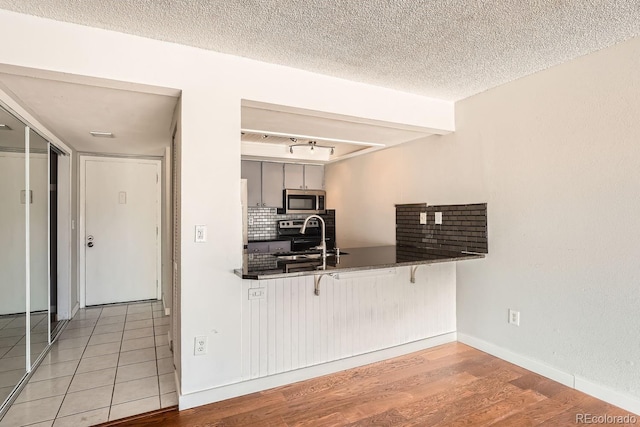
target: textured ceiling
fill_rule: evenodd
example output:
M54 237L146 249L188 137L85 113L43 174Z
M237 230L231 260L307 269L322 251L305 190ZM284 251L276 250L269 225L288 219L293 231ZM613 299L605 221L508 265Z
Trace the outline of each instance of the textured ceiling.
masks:
M457 100L582 55L595 51L640 34L640 2L636 0L497 0L493 1L435 0L270 0L221 1L217 0L0 0L0 8L65 21L123 32L217 51L449 100Z

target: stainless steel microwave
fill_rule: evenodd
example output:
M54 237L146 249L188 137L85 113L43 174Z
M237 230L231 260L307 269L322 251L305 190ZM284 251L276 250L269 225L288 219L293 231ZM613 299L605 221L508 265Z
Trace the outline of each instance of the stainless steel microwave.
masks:
M324 190L312 190L286 189L283 192L283 209L285 214L325 214L326 210L325 206L326 194Z

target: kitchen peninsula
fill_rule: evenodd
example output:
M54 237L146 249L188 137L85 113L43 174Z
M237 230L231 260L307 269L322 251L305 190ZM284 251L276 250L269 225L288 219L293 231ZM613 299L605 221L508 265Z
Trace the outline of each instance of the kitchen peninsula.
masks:
M279 207L248 204L243 266L233 271L241 280L241 313L242 381L254 381L259 390L378 361L456 340L456 262L477 262L488 252L487 235L487 205L481 204L429 206L425 203L396 205L396 243L382 242L380 246L340 248L339 207L321 212L286 212L286 202Z
M321 253L317 251L282 252L245 255L243 269L235 270L235 273L244 279L258 280L357 271L446 262L482 258L487 251L487 204L429 206L425 203L396 205L396 245L343 249L341 254L330 250L326 259L326 267L322 270ZM331 211L331 223L333 228L335 211ZM331 241L331 248L333 248L334 235Z
M484 257L484 255L475 253L440 250L429 248L421 248L390 245L386 246L355 248L349 248L342 250L340 255L336 256L334 252L327 255L326 270L319 270L321 254L316 251L308 251L304 253L286 253L253 255L252 259L247 259L243 268L234 271L244 279L260 280L310 275L329 274L398 267L475 259Z

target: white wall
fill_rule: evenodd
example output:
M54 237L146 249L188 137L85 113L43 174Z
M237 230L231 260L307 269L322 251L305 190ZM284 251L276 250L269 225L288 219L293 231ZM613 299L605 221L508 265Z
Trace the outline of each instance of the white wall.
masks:
M0 45L0 58L7 64L102 78L182 89L181 216L181 271L182 393L190 393L241 380L240 352L241 282L231 271L241 266L240 161L240 101L246 99L444 130L453 130L453 105L445 102L297 70L147 39L7 12L0 10L0 37L21 42ZM192 356L193 340L196 335L208 335L210 352L205 356ZM208 224L210 241L202 245L192 242L194 224Z
M523 356L542 366L547 365L569 375L577 384L593 383L598 390L610 389L633 403L626 405L640 412L640 348L638 344L640 293L640 142L640 37L477 95L456 104L456 134L428 139L326 167L327 190L337 211L337 228L340 245L393 242L393 204L410 202L447 203L488 202L489 255L483 260L458 263L458 332L517 357ZM507 325L507 308L521 311L521 327ZM364 241L360 236L368 230L381 230L380 242ZM386 222L380 223L373 211L382 212Z

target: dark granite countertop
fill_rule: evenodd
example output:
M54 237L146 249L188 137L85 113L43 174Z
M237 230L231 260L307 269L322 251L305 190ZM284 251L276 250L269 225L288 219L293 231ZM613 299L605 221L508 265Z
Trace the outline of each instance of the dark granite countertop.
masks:
M447 251L429 248L419 248L407 246L380 246L376 247L352 248L341 249L341 255L337 257L333 255L327 257L326 270L317 270L322 264L322 259L307 259L285 260L273 254L255 254L250 257L245 254L244 269L238 269L234 272L244 279L251 279L255 280L312 275L395 267L401 266L458 261L462 260L484 258L485 254Z

